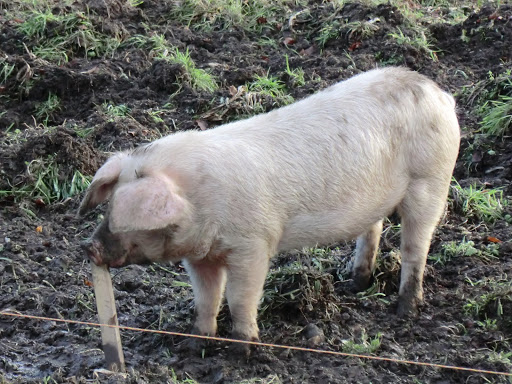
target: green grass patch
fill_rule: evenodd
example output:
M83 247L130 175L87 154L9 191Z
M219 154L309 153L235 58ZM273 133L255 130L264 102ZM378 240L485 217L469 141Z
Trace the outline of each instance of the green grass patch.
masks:
M15 64L10 64L5 58L1 58L0 61L0 84L5 84L9 78L10 78L13 73L15 68Z
M106 115L109 117L109 121L114 121L119 118L122 117L128 117L131 111L131 110L127 105L123 104L116 105L107 101L105 101L105 102L101 104L101 111Z
M509 312L512 307L512 282L505 276L497 278L489 278L474 282L466 279L471 285L485 291L467 300L463 307L463 309L466 314L479 319L502 319L509 323L511 313L504 313L507 307Z
M9 190L0 191L0 195L5 197L10 196L14 197L15 201L20 201L24 199L29 199L34 200L41 199L42 202L47 205L72 197L84 191L89 185L92 178L84 175L80 172L76 171L68 178L63 178L59 166L54 157L50 156L45 159L36 159L27 164L27 175L23 184L14 186Z
M487 223L493 223L497 220L503 218L503 208L509 204L504 197L502 189L490 189L483 187L478 187L474 185L464 188L453 178L451 186L451 193L453 200L453 204L455 208L460 208L465 216L476 219L478 221L483 221Z
M172 64L179 64L183 69L183 82L188 83L194 89L211 93L219 88L214 77L208 72L202 69L197 68L195 63L191 57L188 49L183 52L177 48L169 45L164 35L158 34L153 34L148 37L141 35L137 35L127 40L126 44L141 47L150 47L150 56L160 60L164 60Z
M229 0L183 0L175 5L170 14L170 18L193 29L207 31L215 29L220 30L239 28L246 30L259 31L266 27L270 27L277 23L277 19L284 18L287 12L287 9L284 2L277 2L269 0L253 0L249 1Z
M490 244L483 248L479 249L475 247L475 243L473 241L464 239L460 242L450 241L442 245L442 251L439 253L429 255L428 259L432 261L436 264L444 265L455 258L464 257L477 257L486 261L491 261L491 259L497 259L499 255L499 244Z
M274 100L277 105L286 105L292 103L294 100L292 96L287 93L286 87L284 83L275 76L271 76L267 73L265 76L256 75L253 81L247 85L248 90L261 96L268 96Z
M490 85L486 92L482 92L480 99L480 106L477 113L481 116L480 128L480 132L484 134L501 137L505 135L509 131L512 126L512 70L510 69L497 76L489 72L489 80L484 82L484 86L488 84Z
M285 71L288 76L289 76L293 85L299 87L304 86L306 82L305 79L305 73L303 69L299 68L291 69L289 64L289 60L287 55L285 55L286 67Z
M348 340L343 340L342 347L342 351L346 353L365 354L373 354L378 351L381 346L382 342L382 333L377 333L375 336L371 337L367 334L364 328L361 333L360 341Z
M27 39L29 43L27 45L37 57L60 64L69 61L72 57L80 56L88 58L102 56L112 56L121 43L120 37L111 37L98 32L87 15L81 12L55 13L49 8L35 7L19 14L9 14L13 18L22 19L17 28Z
M36 105L35 109L35 113L34 115L37 121L42 121L44 126L47 126L49 121L55 112L59 111L61 108L61 102L60 98L56 95L50 92L46 101L40 103Z
M413 48L421 52L426 54L434 61L438 61L436 50L434 50L434 47L427 37L427 36L424 30L419 30L414 32L413 36L406 35L400 28L397 28L397 32L389 33L388 35L396 40L399 45L408 45Z

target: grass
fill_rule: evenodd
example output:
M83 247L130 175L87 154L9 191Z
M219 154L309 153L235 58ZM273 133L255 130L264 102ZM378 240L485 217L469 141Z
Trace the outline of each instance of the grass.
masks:
M127 105L123 104L115 105L109 102L105 101L105 102L101 104L101 108L102 112L106 114L109 118L109 121L114 121L118 118L123 117L128 117L131 111L131 110Z
M11 64L9 63L4 59L0 59L0 84L5 84L10 77L13 73L15 68L15 64Z
M374 354L381 347L382 341L382 333L378 333L373 337L369 337L365 330L363 328L362 330L360 339L360 343L352 340L343 340L342 347L342 351L346 353L365 354Z
M282 15L286 14L286 8L284 3L267 0L253 0L249 1L229 0L183 0L172 9L170 16L173 19L191 28L204 31L217 30L224 30L236 28L240 28L249 31L254 31L259 32L266 27L270 28L277 23L277 18Z
M151 47L150 56L160 60L164 60L172 64L179 64L183 70L183 81L189 84L193 89L212 93L219 88L215 79L209 72L202 69L197 68L195 63L191 57L188 48L183 52L167 43L165 36L161 34L152 34L148 37L141 35L137 35L129 39L125 45L133 45L139 47Z
M478 132L483 135L488 136L502 137L509 132L512 125L512 69L508 69L500 74L496 74L489 71L487 79L478 82L467 87L463 87L460 93L461 100L465 103L467 107L476 110L476 113L480 119Z
M92 178L84 175L78 171L74 171L69 179L62 179L60 168L55 159L51 156L45 159L36 159L27 164L27 172L26 179L23 185L19 186L14 186L9 190L0 190L0 196L12 196L17 202L27 198L33 201L40 200L42 204L48 205L74 196L84 191L89 185Z
M460 207L464 215L471 218L488 223L493 223L497 220L503 218L503 210L504 206L508 205L508 201L504 197L502 189L490 189L483 187L477 187L474 185L464 188L453 178L451 188L451 192L453 199L453 203L455 207Z
M317 35L314 40L323 49L330 40L338 38L340 35L341 23L337 21L325 23L319 31Z
M512 126L512 69L510 69L498 75L496 75L489 71L488 80L480 82L475 86L475 90L470 92L471 97L470 101L477 99L477 105L479 105L477 112L481 119L479 132L486 135L501 137L505 135L509 131Z
M285 73L289 76L293 85L299 87L304 86L306 82L305 79L305 73L303 69L299 68L292 69L290 68L288 55L285 55L285 59L286 65Z
M119 37L111 37L98 32L87 15L81 12L55 13L49 8L40 9L36 6L41 3L34 3L34 7L20 14L10 14L11 18L24 20L17 27L18 31L28 38L30 42L28 46L37 57L61 64L77 56L82 56L88 58L102 56L112 56L122 42Z
M35 112L35 118L38 120L43 120L43 125L47 126L49 120L53 115L53 114L61 109L61 102L60 98L56 95L50 92L46 101L40 103L36 105Z
M277 105L284 105L292 103L294 100L292 96L286 93L286 88L285 84L274 76L268 74L262 76L256 75L253 81L247 85L249 91L261 96L268 96L274 100Z
M180 64L184 69L186 74L187 80L193 88L211 93L215 91L218 87L212 75L204 70L196 68L195 64L190 55L188 47L185 52L181 52L177 47L172 55L169 61L176 64Z
M364 20L365 21L356 21L350 22L344 25L344 28L348 29L348 35L349 39L354 39L363 40L371 37L379 30L378 19L372 19L368 21Z
M400 28L397 28L398 32L390 33L388 35L396 40L397 43L401 45L408 45L417 50L428 55L432 61L438 61L436 52L433 48L433 46L426 36L425 31L421 30L415 32L413 37L404 34Z
M325 272L321 266L319 270L314 266L326 262L324 250L319 250L316 256L308 254L313 250L306 250L304 255L308 262L312 262L310 266L300 260L293 261L283 266L271 269L266 281L260 309L261 318L267 320L280 313L286 313L291 316L313 312L329 318L339 310L333 297L334 291L332 274Z
M450 241L443 244L441 253L432 254L428 256L428 259L432 261L436 264L444 265L455 258L462 257L478 257L489 262L492 259L497 259L499 254L499 244L490 244L483 249L476 249L474 241L464 239L460 242Z
M508 306L512 305L512 283L505 275L504 277L494 278L490 278L476 282L477 283L468 281L473 286L478 285L480 289L484 289L487 292L479 294L472 298L469 298L463 307L465 313L476 318L482 318L485 320L495 318L510 321L508 317L504 319L504 303L506 302Z
M512 126L512 96L504 95L500 95L498 100L488 102L483 106L482 117L480 124L480 130L481 132L489 135L502 137L509 131Z

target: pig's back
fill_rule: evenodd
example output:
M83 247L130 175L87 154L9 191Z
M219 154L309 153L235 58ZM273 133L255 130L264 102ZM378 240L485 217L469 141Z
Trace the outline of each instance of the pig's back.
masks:
M450 176L457 155L459 135L453 100L428 79L416 73L403 69L390 68L368 72L338 84L294 104L245 120L225 125L208 131L189 133L195 142L188 157L194 159L195 184L190 185L189 195L202 216L234 231L280 233L284 236L280 244L283 249L294 247L296 239L302 241L312 227L318 228L310 235L320 243L326 242L335 233L343 238L350 238L358 235L374 222L390 213L403 198L411 179L433 177L445 178ZM316 232L325 233L327 237L321 240ZM342 222L352 223L350 227L342 226Z

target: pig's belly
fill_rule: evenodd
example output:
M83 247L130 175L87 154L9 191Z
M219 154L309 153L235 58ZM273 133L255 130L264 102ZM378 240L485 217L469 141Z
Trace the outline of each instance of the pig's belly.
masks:
M278 244L278 251L284 251L306 247L310 247L326 245L345 240L351 240L368 231L373 224L390 214L392 210L380 210L372 212L353 212L340 210L325 212L310 213L298 215L292 218L285 224L282 236Z

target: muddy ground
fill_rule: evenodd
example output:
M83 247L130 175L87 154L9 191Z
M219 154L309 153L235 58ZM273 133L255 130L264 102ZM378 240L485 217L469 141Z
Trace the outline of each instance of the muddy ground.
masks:
M58 21L49 20L41 35L22 28L35 18L35 6L23 1L0 0L0 311L85 321L97 321L89 266L79 248L79 242L90 235L105 207L78 220L75 214L81 197L69 188L69 180L78 175L91 176L111 152L133 147L178 130L203 129L277 107L287 101L243 88L257 77L269 74L281 82L287 94L298 100L338 81L377 66L403 65L427 75L456 96L463 139L454 176L460 186L502 190L502 209L496 218L485 220L475 212L464 210L464 198L453 187L447 211L433 239L425 280L425 303L418 318L402 319L395 316L399 265L399 228L395 217L386 223L373 289L359 295L345 289L354 243L335 244L322 250L289 253L276 257L266 287L259 320L263 342L372 354L387 357L512 373L512 278L511 206L505 204L512 194L512 131L510 126L496 136L482 131L482 105L512 93L507 82L512 68L512 7L505 2L449 7L445 1L395 2L380 4L303 1L274 2L258 14L248 12L243 20L218 16L226 11L183 16L191 1L153 1L95 0L84 2L47 1L42 11L55 15L76 15L89 23L77 26L78 35L63 49L65 56L40 48L53 38L67 33ZM0 383L75 383L98 382L147 383L191 382L238 383L462 383L511 382L504 376L259 347L248 360L232 353L227 343L213 343L197 353L183 347L185 338L128 331L121 332L128 371L127 376L104 374L99 330L94 327L0 316ZM193 315L193 298L182 265L132 266L111 272L121 325L181 332L190 332ZM196 66L214 76L217 90L200 90L182 65L165 60L166 53L152 46L136 43L136 36L164 36L165 46L189 52ZM227 308L221 309L219 336L229 336L230 322ZM303 69L305 82L286 72L286 59L291 70ZM32 188L41 176L57 186ZM110 50L101 45L107 39L121 43ZM313 343L311 332L326 335L321 343ZM449 246L462 244L468 247L450 253ZM97 40L84 41L90 31ZM53 168L53 179L43 172ZM431 45L420 43L423 35Z

